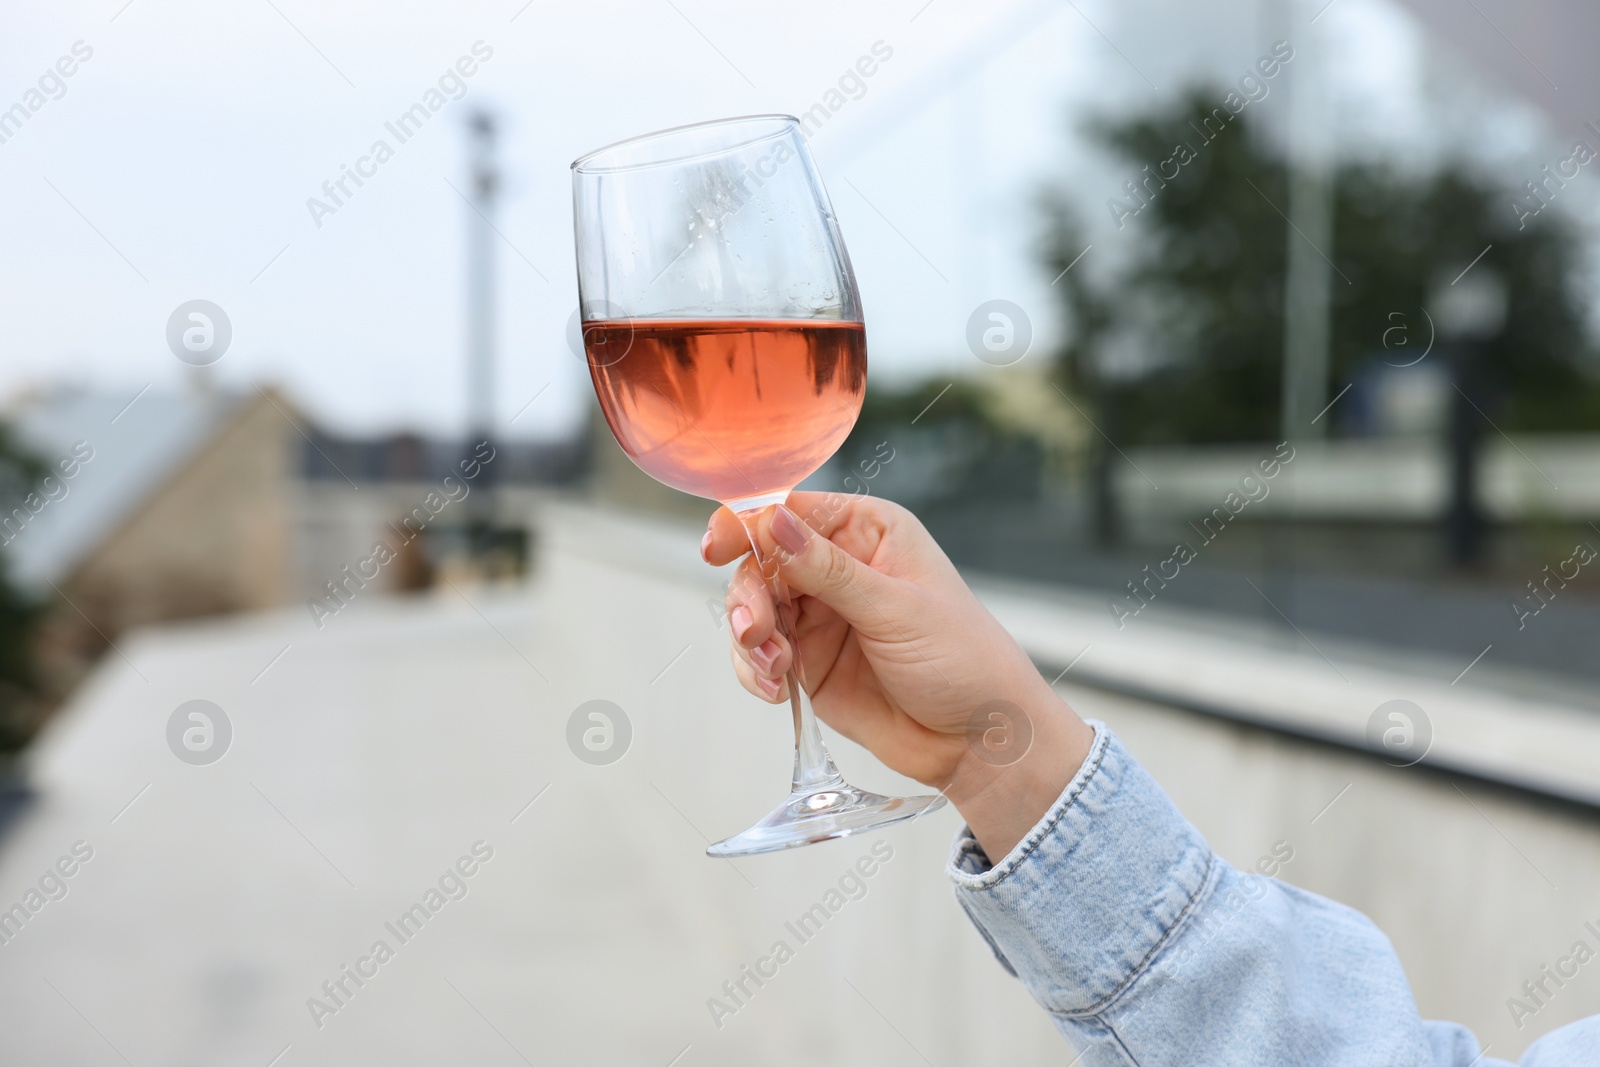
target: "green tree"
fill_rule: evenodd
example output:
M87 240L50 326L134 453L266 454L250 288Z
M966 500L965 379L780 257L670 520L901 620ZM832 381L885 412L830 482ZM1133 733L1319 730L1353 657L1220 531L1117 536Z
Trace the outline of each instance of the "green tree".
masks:
M1139 214L1123 221L1136 248L1127 266L1110 279L1074 269L1057 286L1072 328L1060 365L1063 381L1116 420L1116 440L1144 444L1263 440L1279 433L1286 243L1289 173L1284 161L1252 127L1254 113L1248 107L1206 141L1199 132L1225 91L1197 89L1155 114L1091 126L1092 137L1129 164L1129 174L1141 177L1185 142L1195 155L1145 203L1122 196ZM1496 420L1507 431L1600 430L1600 384L1594 379L1595 349L1584 323L1581 289L1582 234L1573 220L1548 209L1519 230L1508 194L1459 164L1420 177L1370 162L1347 162L1335 167L1333 245L1322 250L1335 266L1330 293L1330 397L1379 351L1391 311L1414 315L1439 272L1464 266L1492 243L1488 261L1509 285L1506 325L1484 352L1484 367L1504 399ZM1084 249L1081 221L1065 189L1047 196L1046 262L1054 275ZM1105 378L1097 368L1111 343L1135 347L1143 358L1137 371Z
M39 708L39 695L34 660L35 635L42 615L42 606L23 594L9 578L9 560L0 549L0 755L19 749L30 739L36 728ZM34 489L50 469L17 441L10 429L0 423L0 502L5 502L4 517Z

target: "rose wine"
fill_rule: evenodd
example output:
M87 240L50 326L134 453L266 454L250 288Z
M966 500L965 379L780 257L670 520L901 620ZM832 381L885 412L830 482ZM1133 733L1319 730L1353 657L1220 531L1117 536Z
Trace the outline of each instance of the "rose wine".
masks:
M863 324L823 320L680 320L598 321L584 322L584 338L591 374L605 417L619 444L639 467L658 480L687 493L727 502L787 491L822 465L844 441L860 411L866 378L866 353Z

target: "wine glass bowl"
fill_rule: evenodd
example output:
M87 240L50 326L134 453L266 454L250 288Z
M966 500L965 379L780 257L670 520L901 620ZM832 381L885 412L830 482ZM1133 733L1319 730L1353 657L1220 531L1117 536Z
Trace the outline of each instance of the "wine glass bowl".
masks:
M826 462L846 438L860 410L865 387L866 351L862 324L827 320L653 320L628 323L586 322L585 336L594 386L605 417L620 446L642 470L673 488L740 508L741 502L783 495ZM614 349L626 345L626 355L614 358Z
M586 358L604 418L624 452L647 474L673 488L723 503L743 520L777 606L777 622L793 653L788 679L797 750L789 798L751 828L707 849L713 856L734 856L794 847L900 821L943 805L944 797L889 798L857 789L840 777L821 739L805 688L800 646L794 639L795 605L754 535L755 518L824 464L848 436L862 406L867 368L865 333L856 283L839 229L796 118L769 114L716 121L648 134L591 152L572 164L580 314Z

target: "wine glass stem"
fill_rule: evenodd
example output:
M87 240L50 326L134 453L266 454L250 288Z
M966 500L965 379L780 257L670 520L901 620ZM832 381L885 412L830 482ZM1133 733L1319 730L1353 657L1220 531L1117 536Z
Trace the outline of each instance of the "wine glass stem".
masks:
M833 763L825 745L803 684L803 671L800 646L795 633L795 623L798 610L778 571L777 562L763 551L754 525L762 508L736 512L745 528L761 573L767 583L774 602L776 627L791 649L791 663L786 675L794 726L796 751L792 785L792 793L806 794L844 785L843 780Z

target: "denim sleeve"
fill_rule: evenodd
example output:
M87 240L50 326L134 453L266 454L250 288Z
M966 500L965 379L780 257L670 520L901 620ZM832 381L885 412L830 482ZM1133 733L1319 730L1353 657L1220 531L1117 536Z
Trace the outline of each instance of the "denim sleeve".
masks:
M1017 976L1081 1054L1081 1067L1288 1067L1487 1067L1504 1062L1481 1056L1477 1043L1464 1028L1420 1020L1401 966L1386 937L1361 913L1264 876L1239 871L1221 860L1111 732L1096 722L1096 740L1084 765L1052 808L1010 854L994 865L965 828L957 839L949 870L959 901L1007 970ZM1526 1067L1600 1062L1567 1057L1559 1047L1554 1033L1529 1052Z

